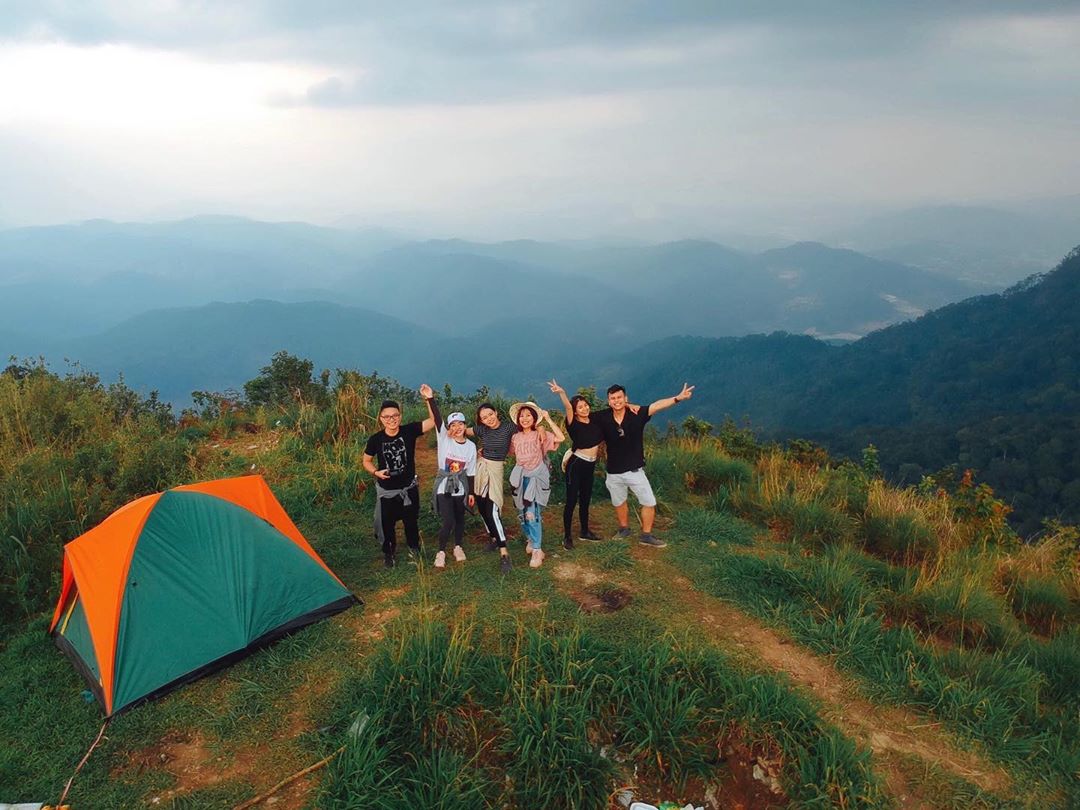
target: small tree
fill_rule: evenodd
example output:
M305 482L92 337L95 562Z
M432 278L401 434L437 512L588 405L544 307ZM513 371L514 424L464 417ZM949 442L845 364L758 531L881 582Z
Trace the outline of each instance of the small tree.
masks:
M292 356L286 351L280 351L273 355L270 365L262 368L259 376L244 384L244 392L250 403L255 406L286 407L293 404L304 402L322 404L326 402L329 374L324 372L319 381L312 379L314 365L312 361Z
M700 438L710 435L714 429L712 424L695 416L691 415L684 419L682 426L683 433L688 436Z
M877 478L881 476L881 470L878 451L875 445L869 444L862 452L862 459L861 468L863 473L869 478Z

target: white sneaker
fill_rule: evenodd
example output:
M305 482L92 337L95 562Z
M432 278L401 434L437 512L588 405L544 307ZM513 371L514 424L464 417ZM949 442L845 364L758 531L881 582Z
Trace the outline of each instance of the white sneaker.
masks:
M435 556L434 565L435 568L445 568L446 560L446 556L445 552L440 550Z
M531 546L530 541L526 540L525 543L525 551L526 555L531 555L533 551Z
M531 568L539 568L542 564L545 557L545 552L541 549L534 549L532 552L530 562L529 564Z
M466 561L466 555L463 549L460 545L456 545L453 550L453 554L455 561L460 562Z

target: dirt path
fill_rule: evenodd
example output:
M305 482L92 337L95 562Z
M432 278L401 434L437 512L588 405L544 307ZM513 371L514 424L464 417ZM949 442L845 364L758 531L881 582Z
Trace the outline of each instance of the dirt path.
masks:
M697 591L686 577L659 552L634 545L630 551L637 565L647 573L646 580L680 588L677 610L700 625L711 638L722 646L756 659L773 671L785 673L795 683L821 700L823 717L874 754L876 767L884 777L890 791L901 807L936 807L935 796L922 795L919 787L904 774L912 770L904 762L913 760L938 767L985 790L999 793L1008 790L1012 782L1006 772L973 752L964 749L937 724L901 708L877 706L858 696L857 685L828 662L795 644L728 603ZM604 579L618 582L621 577L601 576L580 561L559 561L553 568L553 575L565 591L572 591ZM620 582L633 592L633 583ZM667 601L662 608L668 612L672 605Z

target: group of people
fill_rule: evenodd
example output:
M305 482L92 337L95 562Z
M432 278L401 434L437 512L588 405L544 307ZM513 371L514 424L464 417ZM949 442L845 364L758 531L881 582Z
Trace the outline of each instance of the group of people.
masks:
M388 399L379 407L380 430L369 437L363 456L363 467L375 478L376 498L374 526L388 569L396 564L396 526L402 522L409 556L418 560L420 553L419 519L420 493L415 461L416 439L434 428L437 433L437 467L433 489L433 507L441 520L434 568L446 568L448 545L453 534L452 555L457 563L467 560L463 545L466 508L478 508L490 537L490 548L499 552L501 572L508 573L512 565L501 515L504 499L504 482L508 480L532 568L542 566L545 556L542 544L542 511L550 497L549 455L567 439L548 412L531 401L511 405L506 422L491 403L481 403L471 427L463 413L456 411L443 418L432 388L426 383L418 389L429 411L425 420L402 424L401 404ZM644 427L655 414L691 397L695 386L685 385L680 393L641 407L629 403L623 386L614 384L607 391L608 408L593 412L585 396L570 397L554 379L547 384L564 406L571 447L565 454L566 498L563 514L563 548L573 549L573 513L579 512L580 540L602 540L589 526L589 510L600 444L607 448L607 485L619 527L615 537L630 538L628 495L633 492L641 509L641 544L659 549L667 545L653 534L656 499L644 470ZM515 461L507 480L505 473L506 460L512 455Z

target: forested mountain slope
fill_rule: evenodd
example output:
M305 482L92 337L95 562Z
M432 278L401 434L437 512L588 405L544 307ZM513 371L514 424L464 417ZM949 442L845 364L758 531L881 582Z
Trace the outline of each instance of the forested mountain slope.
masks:
M1076 414L1080 411L1080 254L1074 250L1055 270L996 295L978 297L937 310L914 321L887 328L846 346L831 347L796 336L778 334L734 340L668 339L626 355L603 370L606 377L621 379L642 402L668 392L687 379L696 382L704 395L694 410L706 418L744 417L772 435L817 437L839 450L855 451L857 442L876 442L894 474L905 464L908 479L951 463L978 467L992 483L1018 496L1014 505L1032 520L1041 511L1074 519L1080 512L1080 441Z

